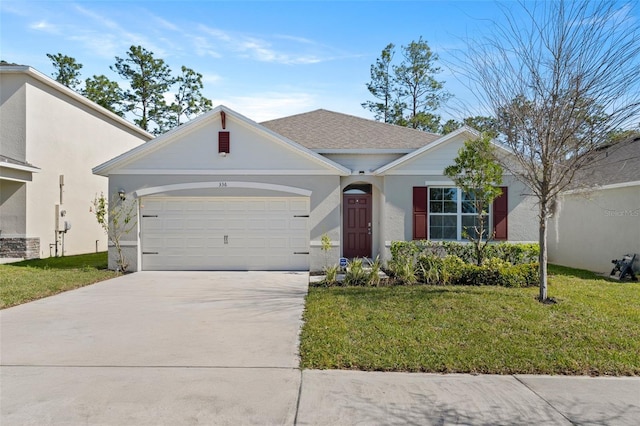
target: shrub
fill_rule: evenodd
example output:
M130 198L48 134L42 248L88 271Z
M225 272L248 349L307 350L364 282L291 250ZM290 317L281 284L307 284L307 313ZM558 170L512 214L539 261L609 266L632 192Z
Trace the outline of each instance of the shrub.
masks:
M347 267L344 282L345 285L355 286L367 284L368 280L368 271L365 270L363 263L363 259L356 258L352 260Z
M524 287L537 285L538 265L536 261L539 251L538 244L521 244L503 243L491 244L487 252L488 256L480 267L476 265L472 245L452 242L410 241L408 242L393 242L391 251L394 256L388 264L390 274L403 284L413 284L417 282L429 284L452 285L495 285L509 287Z
M380 274L381 268L381 263L378 256L373 262L369 261L369 268L367 280L366 284L370 286L379 286L381 282Z
M522 287L537 286L538 263L533 263L516 265L512 265L498 258L493 258L487 260L481 267L473 264L465 264L461 269L456 284L484 286L488 285L508 287Z
M475 263L474 247L470 244L453 241L437 241L422 240L418 241L396 241L392 243L391 248L392 259L411 259L415 261L421 255L434 255L443 258L447 255L453 255L468 263ZM494 258L498 258L513 264L511 265L530 263L538 260L539 251L539 247L537 243L510 243L502 242L489 244L486 253L486 259Z
M338 265L333 265L331 266L326 266L324 269L325 277L321 284L323 284L327 286L333 286L337 284L337 277L339 269L340 269Z
M424 254L419 256L417 263L421 282L428 284L440 284L441 275L443 264L442 258L433 254Z
M398 281L401 283L410 285L417 283L416 270L416 257L420 251L418 247L412 242L397 241L392 242L391 249L392 259L387 263L388 273Z
M411 285L417 283L416 268L414 258L404 256L403 257L395 258L388 262L388 270L389 274L402 284Z

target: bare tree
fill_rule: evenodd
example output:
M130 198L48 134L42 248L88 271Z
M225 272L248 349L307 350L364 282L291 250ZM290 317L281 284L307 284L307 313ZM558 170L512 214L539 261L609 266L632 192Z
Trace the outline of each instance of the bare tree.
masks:
M465 72L483 105L498 121L502 141L514 154L504 160L503 168L512 173L530 188L538 203L540 257L540 302L547 301L547 221L553 215L557 196L572 183L578 171L594 164L598 150L606 144L615 143L609 136L616 131L637 125L640 113L640 31L637 18L632 13L638 2L623 4L613 1L560 1L520 2L515 9L510 4L503 6L504 23L496 23L494 32L488 36L470 42L464 65Z

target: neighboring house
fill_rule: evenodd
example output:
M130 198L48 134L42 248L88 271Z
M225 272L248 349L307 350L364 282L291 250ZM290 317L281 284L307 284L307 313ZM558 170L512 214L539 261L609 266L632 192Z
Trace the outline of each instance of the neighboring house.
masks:
M51 255L75 254L107 250L107 238L90 211L91 203L95 196L108 191L107 180L90 172L92 166L151 139L153 136L28 66L2 63L0 67L0 261L10 259L47 257Z
M576 188L565 192L559 198L555 215L549 222L548 242L549 246L549 262L608 274L614 268L610 260L621 259L624 254L631 253L640 254L640 137L635 137L617 145L601 150L600 158L592 167L577 174L574 180Z
M389 248L392 241L430 238L461 240L462 226L473 220L460 193L443 174L443 169L452 162L465 140L476 137L477 133L466 127L442 136L323 110L315 111L258 124L222 105L188 123L94 168L94 173L109 177L110 193L122 190L139 201L139 232L131 234L124 244L132 270L190 269L227 269L320 270L326 263L320 240L325 233L331 238L333 247L327 255L331 263L337 263L339 256L389 259ZM496 239L512 241L533 241L537 239L534 204L521 184L506 175L504 193L491 210L491 227L496 229Z

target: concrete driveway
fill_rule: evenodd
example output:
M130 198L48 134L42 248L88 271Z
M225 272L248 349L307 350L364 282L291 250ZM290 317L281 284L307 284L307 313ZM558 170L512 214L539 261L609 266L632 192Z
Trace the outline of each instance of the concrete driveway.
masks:
M131 424L290 424L294 422L301 377L298 367L297 343L308 280L308 273L264 272L142 272L121 277L9 309L0 312L0 402L0 418L3 426L18 424Z

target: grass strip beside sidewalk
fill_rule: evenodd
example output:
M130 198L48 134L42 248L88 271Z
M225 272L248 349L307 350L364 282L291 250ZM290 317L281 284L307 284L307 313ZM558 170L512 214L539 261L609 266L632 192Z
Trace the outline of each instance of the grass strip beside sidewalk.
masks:
M307 300L301 337L301 364L303 368L465 373L517 374L640 375L640 284L614 282L587 272L551 266L549 294L560 302L554 305L543 305L536 300L538 288L517 288L458 286L406 286L373 288L357 287L311 288Z

